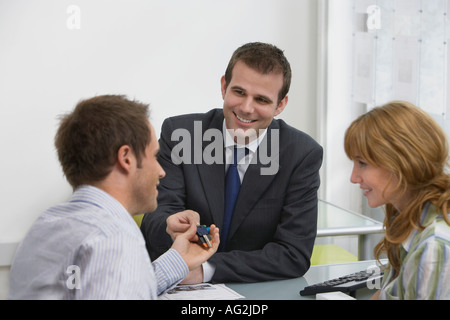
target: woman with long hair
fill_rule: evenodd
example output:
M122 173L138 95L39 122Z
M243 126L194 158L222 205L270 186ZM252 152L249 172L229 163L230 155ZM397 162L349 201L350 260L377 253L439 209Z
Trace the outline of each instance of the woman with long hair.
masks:
M345 137L345 152L354 163L351 179L352 183L359 184L368 200L369 206L373 208L385 205L385 236L375 248L375 257L379 260L382 254L387 254L388 262L380 289L373 298L388 299L450 299L450 176L448 172L449 160L449 147L445 132L430 116L419 108L407 102L396 101L374 109L356 119L347 130Z

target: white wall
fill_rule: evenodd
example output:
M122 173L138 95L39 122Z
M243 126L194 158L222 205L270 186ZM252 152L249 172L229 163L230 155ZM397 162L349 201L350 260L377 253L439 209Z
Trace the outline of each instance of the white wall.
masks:
M288 107L279 118L316 137L316 31L317 0L130 0L0 0L0 194L1 200L0 223L0 243L20 241L32 223L43 210L68 198L72 192L62 174L52 142L58 125L57 115L71 110L80 99L107 93L124 94L150 104L152 108L152 121L158 134L162 122L166 117L182 113L203 112L222 105L219 80L233 51L239 46L250 41L270 42L283 49L293 68L293 79ZM76 12L68 10L72 4L80 10L80 29L69 29L77 24ZM0 277L0 288L6 284Z
M326 179L326 184L323 188L324 197L327 201L356 212L362 212L362 196L359 187L350 183L350 177L352 169L352 163L345 154L344 147L344 135L347 128L355 118L366 111L363 105L357 104L352 101L352 87L353 53L352 40L353 24L348 22L354 20L352 8L354 4L354 0L341 0L337 1L328 1L328 44L326 88L325 135L324 143L326 164L324 168L323 179Z

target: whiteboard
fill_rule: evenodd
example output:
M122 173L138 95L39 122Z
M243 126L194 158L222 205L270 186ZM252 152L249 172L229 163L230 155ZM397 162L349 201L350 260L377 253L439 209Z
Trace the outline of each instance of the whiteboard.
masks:
M448 12L450 0L380 0L376 1L354 0L354 34L355 60L359 54L358 48L367 48L360 39L373 39L371 46L374 57L370 62L373 69L372 78L367 82L370 86L361 88L362 82L354 80L353 97L355 102L366 103L369 109L375 106L384 104L392 100L407 100L419 106L433 116L444 128L450 137L450 16ZM378 8L380 22L377 28L369 29L368 24L372 18L368 8L375 3ZM365 97L372 97L370 101L360 99L361 91Z

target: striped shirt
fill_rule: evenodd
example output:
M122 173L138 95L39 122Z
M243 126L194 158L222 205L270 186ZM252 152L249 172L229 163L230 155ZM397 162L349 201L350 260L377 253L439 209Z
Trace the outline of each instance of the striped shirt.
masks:
M388 267L385 273L381 286L380 299L409 299L413 300L418 299L427 299L446 300L450 299L450 227L443 218L442 216L437 213L436 207L432 205L428 205L422 214L421 224L426 228L422 231L414 229L409 236L406 241L403 242L400 255L401 261L401 268L398 277L393 279L394 273L393 269Z
M9 299L154 299L171 286L182 280L188 274L188 267L177 251L171 249L152 263L147 252L142 234L132 217L118 201L104 191L91 186L82 186L76 190L69 202L50 208L37 219L20 245L15 255L10 272L10 282Z

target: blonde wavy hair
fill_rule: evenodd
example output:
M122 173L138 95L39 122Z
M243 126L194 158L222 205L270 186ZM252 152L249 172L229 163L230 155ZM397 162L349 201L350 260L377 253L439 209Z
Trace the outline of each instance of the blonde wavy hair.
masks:
M348 157L353 161L358 155L373 166L388 169L397 179L396 192L401 196L407 195L411 200L406 207L399 213L392 204L386 204L385 209L386 213L384 224L386 230L385 237L374 249L375 256L379 261L381 254L386 253L390 263L397 276L401 265L399 254L400 247L413 229L424 230L420 222L421 214L427 202L433 203L450 226L450 221L448 214L450 207L450 176L448 172L449 160L449 148L446 134L433 118L419 108L407 102L401 101L394 101L383 106L374 108L354 121L347 130L345 137L345 151Z

